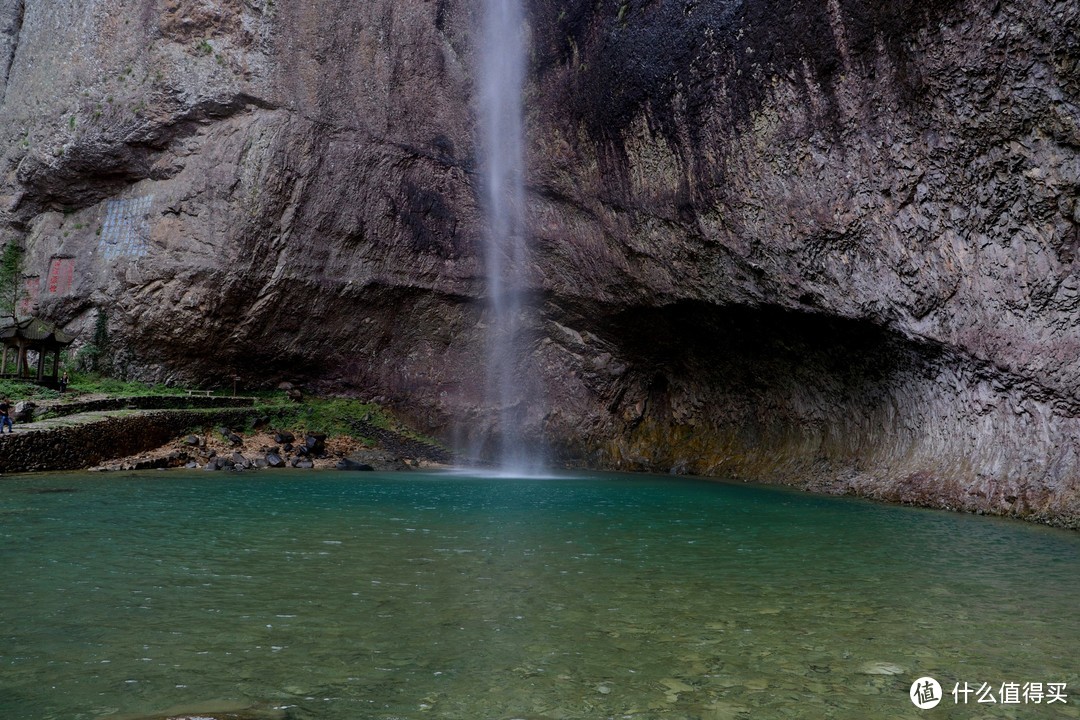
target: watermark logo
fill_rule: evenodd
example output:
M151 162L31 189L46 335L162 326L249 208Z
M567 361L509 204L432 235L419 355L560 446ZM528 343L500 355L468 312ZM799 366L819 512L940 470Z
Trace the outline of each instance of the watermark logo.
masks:
M1068 704L1067 684L1063 682L1003 682L996 687L986 682L974 684L965 681L956 683L952 689L953 703L957 705L978 704L1024 705L1033 704ZM916 680L910 687L909 696L913 704L920 709L930 709L936 707L943 699L942 687L933 677L925 676Z
M980 683L978 688L964 680L962 685L958 682L951 691L956 704L968 704L971 697L975 703L1003 704L1068 704L1067 684L1062 682L1026 682L1022 684L1015 682L1002 682L995 693L995 688L989 683Z
M942 689L939 683L933 677L925 676L916 680L911 686L909 693L911 700L915 706L921 709L930 709L935 707L942 701Z

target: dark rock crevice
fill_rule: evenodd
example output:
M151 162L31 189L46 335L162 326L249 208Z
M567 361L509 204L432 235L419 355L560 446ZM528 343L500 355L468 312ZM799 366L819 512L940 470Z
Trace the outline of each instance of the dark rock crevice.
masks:
M6 98L8 82L18 49L25 10L25 0L5 0L0 6L0 48L0 98Z
M562 320L590 339L562 352L579 354L577 384L593 396L588 406L607 409L574 427L549 427L551 435L564 440L559 450L571 464L717 476L783 483L830 492L854 492L894 501L1021 517L1080 527L1080 456L1080 412L1076 400L935 343L910 339L870 322L789 311L777 307L712 306L689 301L664 307L622 308L582 308ZM575 404L556 392L555 407ZM998 436L992 428L1010 426L1009 436Z

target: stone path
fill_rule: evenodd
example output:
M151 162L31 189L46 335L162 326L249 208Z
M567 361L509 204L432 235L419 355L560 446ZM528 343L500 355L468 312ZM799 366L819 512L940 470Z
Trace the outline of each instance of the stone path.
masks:
M29 422L15 422L16 430L25 432L51 429L95 422L108 419L164 410L202 410L235 407L254 407L255 398L242 396L233 397L219 396L209 401L198 397L193 398L180 395L146 395L126 397L118 397L97 393L92 393L58 399L35 400L34 416L51 414L53 416ZM80 408L97 404L106 405L100 409L81 410ZM64 412L70 409L76 412Z
M131 416L131 415L155 412L156 410L119 409L106 411L94 411L48 418L27 423L14 423L14 431L11 435L43 430L49 430L93 423L114 418ZM9 433L5 432L2 437L7 437Z

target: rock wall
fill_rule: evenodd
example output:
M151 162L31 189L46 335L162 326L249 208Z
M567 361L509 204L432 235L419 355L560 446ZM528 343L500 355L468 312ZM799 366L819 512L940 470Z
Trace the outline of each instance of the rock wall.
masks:
M918 503L1016 515L1074 527L1080 522L1079 331L1080 156L1080 8L1067 1L866 0L646 1L577 6L530 0L528 27L531 68L526 96L529 136L530 313L522 337L522 370L545 380L544 397L521 398L522 419L558 462L729 475ZM493 416L481 403L484 309L473 107L476 6L457 0L306 4L287 0L44 0L31 4L0 1L0 70L10 54L0 109L0 232L28 248L25 304L90 336L97 310L107 310L115 365L124 372L154 380L213 380L239 373L247 387L286 379L388 400L446 438L485 435Z
M1080 8L1066 3L895 2L885 6L836 1L810 6L794 2L625 5L619 16L562 16L566 32L550 36L546 86L561 99L540 122L559 131L535 135L536 222L541 246L556 247L568 224L594 260L541 269L560 295L576 295L560 352L578 356L580 395L603 398L610 415L592 414L610 441L596 446L595 462L776 480L832 491L1048 520L1076 527L1080 519L1077 330L1076 242L1080 241L1080 70Z

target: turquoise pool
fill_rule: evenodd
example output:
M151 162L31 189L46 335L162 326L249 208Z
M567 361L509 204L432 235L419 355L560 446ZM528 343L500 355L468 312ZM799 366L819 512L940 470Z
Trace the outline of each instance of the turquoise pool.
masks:
M387 475L280 471L238 475L172 472L134 474L59 474L2 478L0 482L0 717L11 720L123 718L246 708L269 717L337 720L411 718L667 718L717 720L748 718L1078 718L1080 703L1080 535L1014 522L703 480L611 475L519 480L440 474ZM1066 702L958 703L950 692L964 683L991 686L996 697L1004 684L1065 683ZM946 698L933 710L916 709L907 692L920 676L936 677Z

